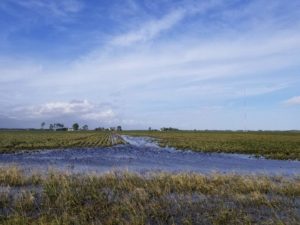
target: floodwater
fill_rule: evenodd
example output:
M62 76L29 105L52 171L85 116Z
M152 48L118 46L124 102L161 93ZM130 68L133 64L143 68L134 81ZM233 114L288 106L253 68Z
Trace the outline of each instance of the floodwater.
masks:
M247 155L219 153L201 153L197 152L176 150L172 148L164 148L160 147L150 138L135 137L123 136L127 144L104 148L75 148L63 150L59 149L17 153L13 154L0 154L0 166L15 165L26 171L46 172L50 170L63 171L74 173L91 173L89 172L103 173L111 171L127 171L140 173L157 172L185 172L208 173L214 172L225 173L252 174L281 175L300 175L300 161L293 161L271 160L261 158L257 158Z

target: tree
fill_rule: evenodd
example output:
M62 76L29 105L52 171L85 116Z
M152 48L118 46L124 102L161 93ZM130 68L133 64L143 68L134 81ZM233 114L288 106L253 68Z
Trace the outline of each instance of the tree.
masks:
M72 126L74 130L78 130L79 126L79 124L78 123L74 123Z
M117 127L117 131L122 131L122 127L120 125L118 126Z
M41 129L44 129L44 127L46 123L44 122L42 122L41 125Z
M50 124L49 127L50 130L53 130L54 129L54 125L52 124Z
M53 127L55 130L59 130L64 128L64 124L58 123L54 123Z
M81 128L84 130L88 130L88 125L85 125Z

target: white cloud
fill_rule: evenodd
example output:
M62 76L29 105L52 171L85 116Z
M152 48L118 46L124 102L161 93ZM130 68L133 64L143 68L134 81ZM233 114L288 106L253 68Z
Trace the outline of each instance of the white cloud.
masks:
M106 104L96 104L91 102L87 100L75 100L68 102L61 101L53 102L49 102L44 104L38 105L25 106L17 107L13 108L9 116L12 118L35 119L39 118L40 119L48 119L69 116L80 118L86 120L110 120L115 119L116 115L112 108Z
M106 110L99 112L93 112L87 113L82 116L82 118L90 120L93 120L114 119L116 115L115 112L114 113L112 109L106 109Z
M94 107L96 107L86 100L81 101L75 100L77 101L65 102L50 102L40 106L36 107L36 109L33 113L40 116L50 115L57 114L72 114L77 113L79 114L86 113L93 109Z
M289 105L300 105L300 96L297 96L293 97L283 102L286 104Z

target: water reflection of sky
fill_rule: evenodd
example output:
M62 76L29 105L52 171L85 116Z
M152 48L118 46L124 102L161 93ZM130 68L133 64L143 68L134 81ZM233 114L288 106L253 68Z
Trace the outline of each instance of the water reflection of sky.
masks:
M16 165L28 171L43 171L56 170L74 172L83 172L81 173L91 172L102 173L112 171L128 171L141 173L154 172L190 172L209 173L213 172L228 173L251 174L286 175L295 175L300 174L300 161L294 161L270 160L261 158L257 158L247 155L219 153L203 153L188 151L175 150L171 148L160 148L151 138L131 137L124 137L128 144L105 148L79 148L60 150L52 150L38 151L29 153L7 154L0 155L0 166L9 165Z

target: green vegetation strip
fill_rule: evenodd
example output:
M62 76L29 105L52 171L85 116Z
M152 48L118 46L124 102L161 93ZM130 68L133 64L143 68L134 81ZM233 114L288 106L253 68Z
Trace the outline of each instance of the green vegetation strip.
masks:
M108 224L253 224L299 224L300 218L299 212L300 206L300 177L287 178L279 177L225 175L215 174L209 175L183 174L153 174L145 176L127 173L111 173L99 176L93 175L68 175L54 172L46 176L33 175L25 176L16 168L0 168L0 224Z
M147 136L156 138L161 146L167 146L174 147L178 149L188 149L196 151L209 152L242 153L240 154L253 154L257 156L261 156L274 159L285 159L300 160L300 133L292 132L199 132L177 131L168 131L164 132L156 131L129 131L122 134L125 134L135 136Z
M70 132L56 131L58 132L50 131L0 131L0 153L9 153L16 152L22 150L47 149L61 148L82 147L105 147L123 143L123 140L118 136L110 132L100 132L82 131ZM114 138L111 137L114 136Z

